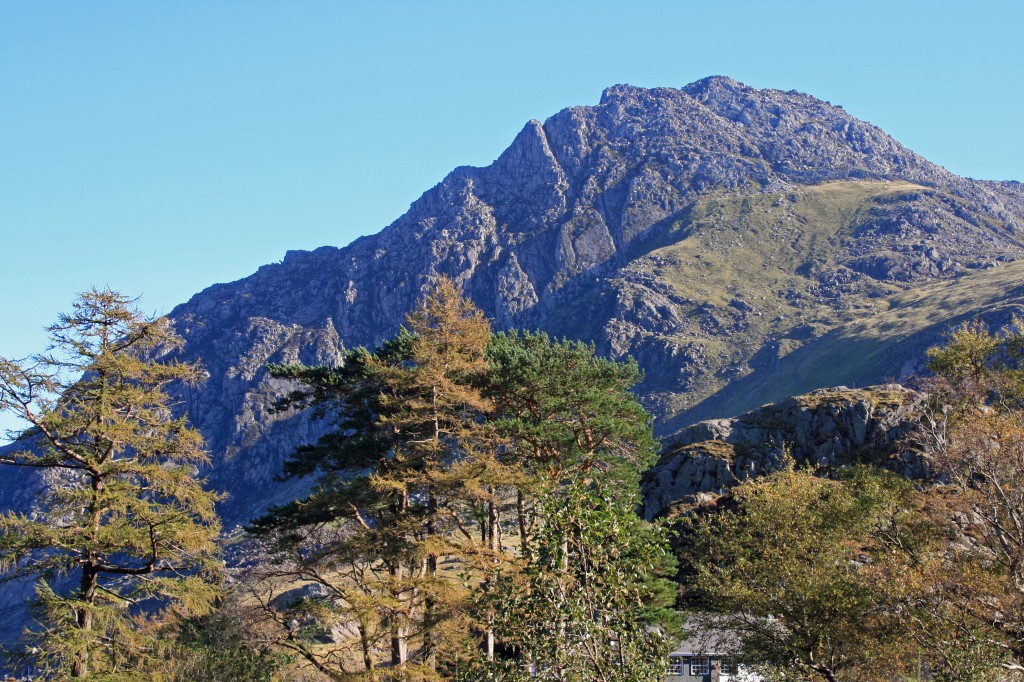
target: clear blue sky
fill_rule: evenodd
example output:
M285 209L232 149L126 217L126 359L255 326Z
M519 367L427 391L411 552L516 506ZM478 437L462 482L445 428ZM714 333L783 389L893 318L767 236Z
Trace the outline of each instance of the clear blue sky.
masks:
M603 88L614 83L678 87L707 75L724 74L757 87L796 89L839 104L955 173L989 179L1024 179L1024 50L1021 46L1022 2L905 2L663 1L512 2L231 0L97 1L0 0L0 310L0 355L18 357L40 350L46 342L41 330L83 288L106 285L142 297L145 310L162 313L212 283L238 279L291 250L343 244L384 227L456 165L486 165L502 151L529 118L543 119L568 106L596 103Z

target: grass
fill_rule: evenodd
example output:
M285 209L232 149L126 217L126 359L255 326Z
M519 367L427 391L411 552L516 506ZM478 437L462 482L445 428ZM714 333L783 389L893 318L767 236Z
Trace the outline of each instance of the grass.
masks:
M665 391L656 397L668 417L688 412L738 379L757 372L760 366L773 364L845 322L884 309L886 298L901 291L899 286L863 278L840 306L816 290L818 275L846 253L854 228L876 210L933 191L909 182L847 181L800 187L781 193L739 196L716 192L696 203L685 216L665 231L651 249L630 266L653 274L670 285L684 304L683 313L689 323L685 329L658 338L665 346L703 347L708 369L690 382L685 391ZM765 339L774 340L773 358L765 354Z
M989 317L1008 317L1010 312L1024 312L1024 262L1013 262L951 280L935 282L912 290L898 293L879 303L879 311L838 327L784 357L773 371L755 372L741 381L729 392L709 397L701 407L704 412L721 416L738 414L791 395L803 394L816 388L841 385L860 386L892 380L905 364L919 362L928 347L940 343L947 332L965 320ZM672 423L675 428L686 426L679 419Z
M794 354L784 368L789 379L780 376L780 389L837 380L841 383L855 381L858 377L878 381L886 378L882 373L893 365L889 361L903 347L907 347L906 359L938 341L946 331L966 320L987 315L997 311L1024 308L1024 262L1016 262L948 281L937 282L890 297L888 309L873 316L838 328L801 353Z
M784 192L742 195L720 191L705 196L670 223L636 255L623 274L653 275L675 293L673 302L684 324L664 334L633 328L633 343L651 341L665 349L665 365L651 364L649 384L640 390L650 397L649 405L663 416L656 428L665 435L701 419L736 415L769 402L822 387L876 383L897 375L907 362L919 361L928 345L939 342L942 333L960 321L1005 305L1024 303L1024 265L1010 264L966 275L906 283L877 280L844 267L858 248L863 256L882 255L916 265L926 242L924 232L886 228L886 216L893 225L910 216L940 216L972 210L955 197L911 182L863 180L796 186ZM699 350L699 360L674 386L663 370L675 372L678 361L668 357L682 349ZM987 217L972 213L981 235L994 229ZM963 227L949 226L948 240L964 240ZM866 223L881 226L866 232L857 229ZM990 253L979 244L978 254Z

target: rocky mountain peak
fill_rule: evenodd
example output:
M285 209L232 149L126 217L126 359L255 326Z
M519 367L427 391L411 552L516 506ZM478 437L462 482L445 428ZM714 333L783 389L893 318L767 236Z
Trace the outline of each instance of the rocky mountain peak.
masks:
M700 79L682 87L681 90L698 99L705 95L711 93L728 91L733 93L745 91L754 91L754 89L727 76L721 75L712 75Z
M638 392L665 433L683 426L713 409L746 408L780 381L774 373L791 358L911 288L944 282L1018 259L1024 247L1024 187L1015 183L980 183L959 178L907 150L879 129L809 95L753 88L718 75L677 89L616 85L605 90L598 105L567 108L542 122L531 120L490 166L456 168L383 231L343 247L294 252L238 282L209 287L169 315L186 342L181 359L201 359L211 378L200 390L182 391L181 403L204 433L215 460L210 483L232 494L222 508L229 524L246 520L283 492L271 480L290 451L326 428L300 415L271 414L267 408L286 387L267 376L267 361L339 362L345 348L376 345L396 332L426 282L438 273L452 276L500 328L523 327L595 342L602 354L636 357L648 375ZM830 382L806 376L793 386L804 391ZM13 504L17 491L0 485L0 504ZM872 369L875 382L900 367Z

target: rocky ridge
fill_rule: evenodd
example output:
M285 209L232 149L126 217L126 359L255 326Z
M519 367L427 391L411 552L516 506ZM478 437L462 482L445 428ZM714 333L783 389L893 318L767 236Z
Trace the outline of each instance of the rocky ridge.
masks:
M682 430L665 449L657 465L645 473L642 484L644 513L649 518L672 514L676 510L713 499L744 480L779 470L788 461L826 469L853 463L871 463L881 465L907 478L922 479L930 474L930 459L912 441L918 426L925 395L898 385L882 385L860 389L837 387L818 390L761 407L736 418L708 420Z

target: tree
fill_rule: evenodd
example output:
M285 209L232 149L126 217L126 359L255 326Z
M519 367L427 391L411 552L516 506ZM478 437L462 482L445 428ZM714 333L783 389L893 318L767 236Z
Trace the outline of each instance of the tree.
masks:
M706 628L730 631L739 638L745 658L802 676L834 682L841 680L893 680L903 666L908 672L916 662L916 650L905 625L905 614L890 607L885 584L906 581L907 558L917 550L907 545L910 486L891 475L860 467L847 471L843 480L833 480L791 467L767 477L748 480L732 490L732 509L721 499L722 507L694 514L686 520L683 558L691 574L690 585L709 614L698 621Z
M489 370L483 379L485 395L494 402L493 429L503 442L503 459L523 474L516 488L516 508L521 547L526 550L533 525L530 521L529 498L539 491L555 491L565 475L599 474L604 481L618 483L608 488L631 494L638 488L639 473L652 465L657 446L651 431L651 418L628 390L642 379L635 361L620 363L596 356L594 346L576 341L554 341L545 334L509 332L496 335L488 349Z
M396 363L377 362L374 367L385 390L381 394L381 424L397 434L394 461L401 463L390 471L376 474L372 484L378 491L396 490L405 497L405 504L418 507L423 524L417 538L422 557L423 580L418 588L422 596L421 662L430 670L436 669L438 648L461 638L460 627L449 622L458 614L466 596L456 583L438 578L438 558L441 554L464 560L480 551L474 536L461 521L466 504L481 501L496 502L492 485L488 491L476 482L497 466L496 461L486 456L481 419L489 407L473 384L476 376L486 371L485 355L492 329L480 310L464 297L451 279L439 277L406 319L412 336L408 362ZM471 546L447 539L461 535Z
M634 361L620 363L598 357L592 345L571 341L553 341L543 333L497 334L489 349L490 369L486 377L486 395L496 403L493 427L504 443L503 457L524 472L517 490L517 520L521 557L495 580L489 598L498 614L495 625L504 643L530 662L537 677L555 680L658 680L663 674L663 654L669 641L659 626L675 631L675 589L665 577L675 569L664 529L637 517L639 473L651 465L657 448L651 432L651 419L628 390L642 378ZM523 670L509 669L510 679Z
M149 679L165 682L241 682L268 682L279 679L278 673L287 663L287 658L269 644L259 631L254 632L250 608L234 599L233 595L229 594L216 610L203 616L191 617L169 624L159 624L157 632L163 643L160 662L153 666Z
M1015 317L1001 334L994 334L980 322L968 322L954 330L945 346L929 349L929 368L936 376L925 384L931 395L931 408L922 420L937 467L956 495L949 496L947 514L957 520L958 537L940 571L935 572L931 593L943 595L942 608L935 611L943 617L936 632L925 631L931 648L940 649L939 639L953 640L961 650L979 652L986 666L1024 673L1024 370L1024 321Z
M397 433L381 423L383 383L375 368L383 364L408 362L412 337L404 331L373 353L361 348L349 352L340 367L271 366L272 375L297 381L303 386L278 402L277 410L311 408L317 418L331 417L337 427L313 444L298 448L285 463L282 479L315 476L315 484L306 498L274 508L247 527L255 536L269 539L268 564L246 580L249 590L276 627L278 645L293 652L329 678L354 677L355 667L346 661L357 660L370 680L380 662L372 653L380 636L390 639L390 666L401 675L410 667L408 651L409 628L415 617L413 595L418 589L420 562L414 551L415 534L421 524L407 494L395 489L377 490L373 476L389 473L402 464L395 451ZM312 629L294 627L310 620L328 628L333 625L355 623L358 633L359 656L353 656L348 645L323 647ZM319 586L326 596L279 607L281 584L291 585L298 581Z
M220 529L214 507L218 496L204 489L196 470L209 461L200 434L182 417L174 418L167 388L176 383L197 384L202 378L200 366L164 359L181 344L166 321L147 319L125 295L96 288L79 295L70 314L63 314L49 329L52 349L28 362L0 359L0 407L29 425L0 456L0 463L53 472L40 500L44 516L8 512L0 516L0 558L7 577L38 575L38 605L42 614L41 655L52 673L80 678L96 674L137 671L153 650L154 641L137 623L144 613L169 605L183 613L201 614L210 608L218 593L216 538ZM77 584L69 590L64 575L76 576Z
M345 679L515 679L525 671L525 656L538 663L547 655L523 636L551 612L540 602L541 586L556 559L557 583L570 598L627 605L618 621L594 620L581 601L566 602L563 615L554 615L566 637L553 644L580 653L581 633L592 632L599 640L591 655L603 663L644 661L649 677L611 677L607 679L654 679L662 672L660 658L647 655L656 639L643 627L657 619L636 605L665 590L653 577L667 553L663 535L635 516L638 469L655 456L649 418L628 391L640 375L635 364L619 364L595 357L593 346L572 342L557 343L540 334L491 336L487 322L450 281L440 278L407 319L408 329L376 351L354 350L341 368L274 367L274 374L304 383L281 407L312 405L336 419L336 429L313 446L298 450L286 465L286 475L315 475L318 480L309 498L274 510L251 527L276 541L283 575L325 587L318 611L333 622L354 624L369 641L383 628L391 637L391 664L376 669L373 655L364 656L360 671L324 656L325 649L287 642L329 677ZM532 586L534 602L516 601L514 620L507 616L515 590ZM588 567L581 575L572 564L585 557ZM611 647L621 640L628 647L613 656Z
M497 615L493 624L505 646L520 655L496 679L536 679L563 682L653 682L662 678L669 640L663 626L677 624L671 608L675 600L675 587L661 576L670 575L674 565L664 529L642 520L615 486L583 478L564 484L538 498L536 513L541 521L519 561L498 575L484 598Z
M491 335L489 324L449 279L439 278L407 317L408 329L374 353L360 349L349 354L341 368L274 367L276 376L300 379L309 389L292 394L282 407L311 403L336 412L338 429L312 447L300 449L286 466L286 475L318 474L319 480L312 494L303 501L275 509L252 525L252 530L276 537L285 569L301 579L320 582L331 592L335 618L357 621L361 639L370 642L379 626L391 631L390 676L432 680L444 674L437 670L462 655L466 633L471 627L465 581L441 575L437 566L442 555L468 572L496 560L499 553L488 549L496 535L486 527L477 536L471 523L478 507L497 503L496 489L505 473L483 444L487 440L484 415L489 406L474 386L475 376L486 369L484 353ZM340 666L304 646L302 656L327 675ZM367 650L361 660L364 671L375 670L375 660ZM417 652L408 650L412 639L420 645Z

